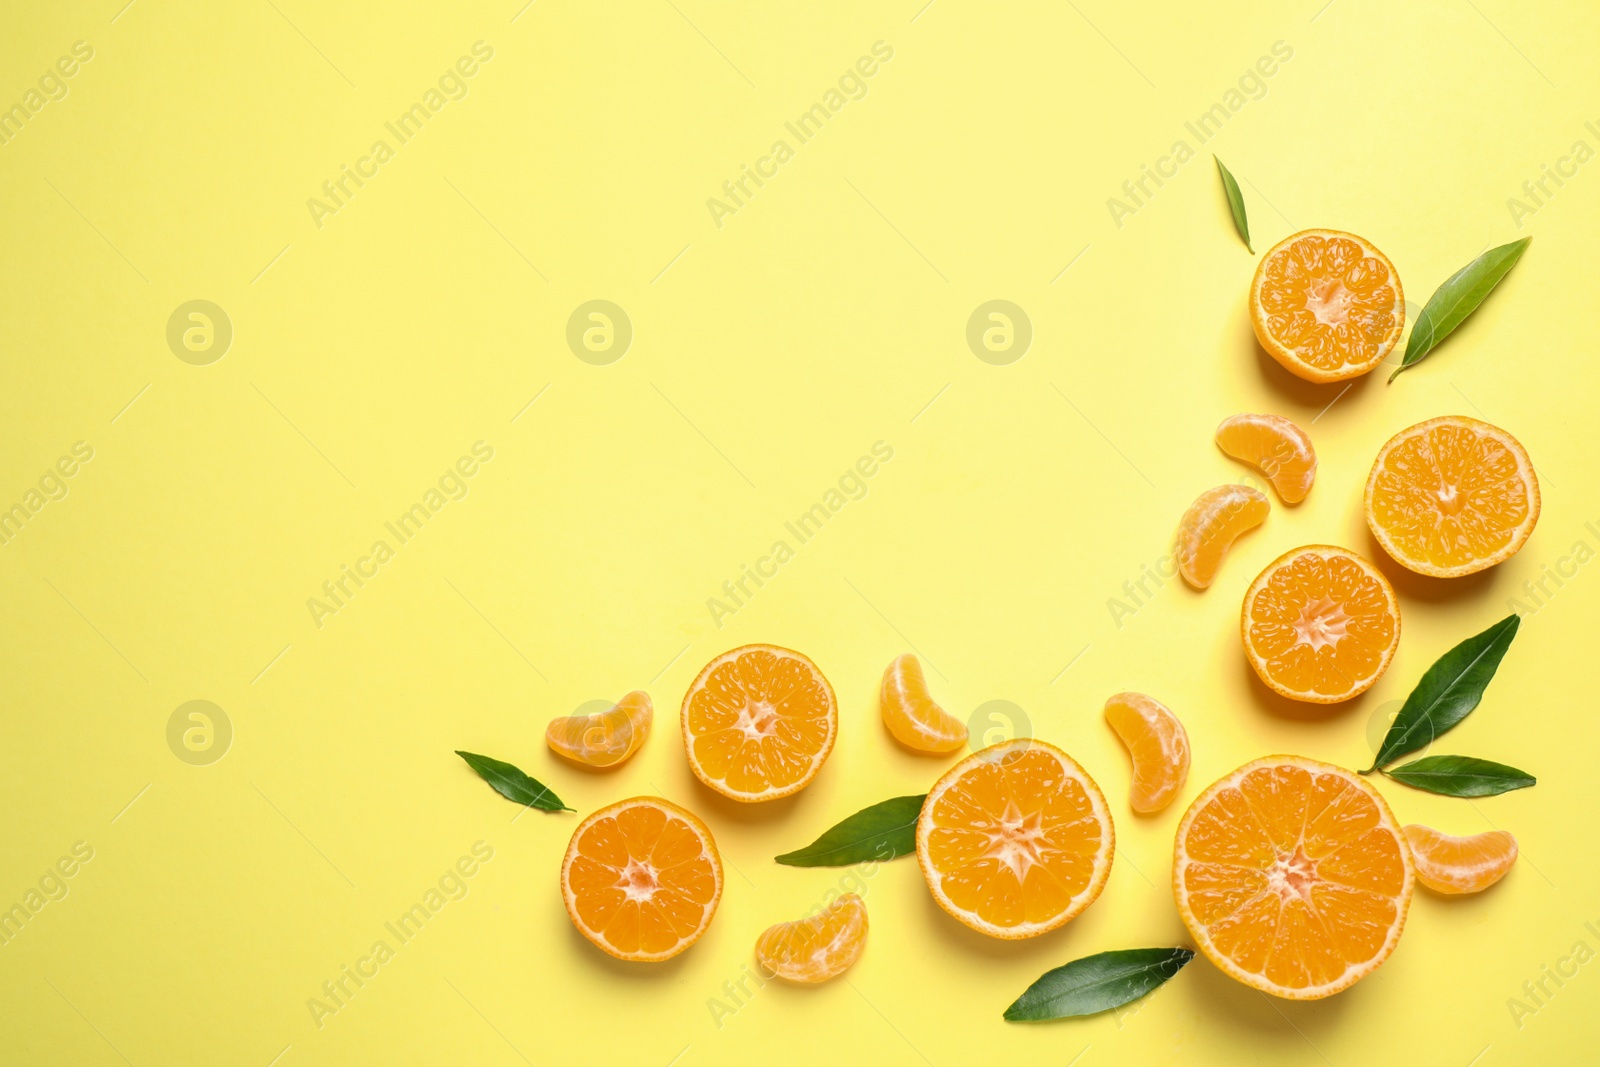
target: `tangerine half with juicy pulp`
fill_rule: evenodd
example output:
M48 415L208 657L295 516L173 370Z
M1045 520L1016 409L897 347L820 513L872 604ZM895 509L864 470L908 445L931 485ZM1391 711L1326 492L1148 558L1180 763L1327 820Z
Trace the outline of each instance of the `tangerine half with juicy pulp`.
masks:
M1289 419L1273 414L1241 413L1224 420L1216 430L1215 441L1225 454L1254 466L1268 478L1281 500L1290 505L1302 501L1311 490L1317 470L1317 458L1309 434Z
M1292 235L1268 250L1257 267L1249 294L1250 317L1261 346L1291 373L1313 382L1332 382L1364 375L1376 367L1400 341L1405 316L1403 291L1396 268L1380 250L1359 236L1336 230L1310 229Z
M1350 699L1373 685L1390 663L1400 639L1399 604L1391 584L1374 565L1349 550L1329 545L1311 545L1291 550L1267 566L1248 589L1243 600L1241 631L1245 655L1263 682L1282 696L1306 702L1333 703Z
M1114 853L1114 829L1109 809L1098 785L1076 761L1056 747L1027 737L988 747L960 761L937 782L923 803L916 830L917 857L932 895L944 910L968 927L997 938L1022 939L1052 931L1078 915L1100 895L1110 874Z
M838 712L832 685L810 659L795 651L768 644L751 644L726 652L708 663L689 687L682 706L681 721L687 759L695 775L709 787L739 802L759 802L792 795L813 781L836 742Z
M1191 586L1198 589L1207 588L1213 581L1225 556L1237 537L1263 522L1271 508L1266 497L1260 491L1242 485L1228 484L1203 492L1186 511L1180 523L1176 543L1179 571Z
M915 751L925 753L946 753L957 749L967 742L968 726L946 712L932 700L920 663L914 655L903 654L890 663L884 674L880 692L880 712L886 727L898 742Z
M1221 971L1258 990L1287 999L1316 1000L1343 990L1380 966L1394 950L1403 928L1415 884L1409 850L1399 826L1380 794L1351 771L1297 756L1273 756L1250 762L1201 792L1183 817L1176 834L1173 885L1177 907L1197 946Z
M840 896L827 907L796 921L775 924L762 933L756 944L756 955L759 963L768 974L799 983L821 983L838 976L856 962L864 950L868 929L867 909L860 897L852 893Z
M632 756L642 745L649 734L653 719L652 703L647 693L635 691L627 694L610 709L600 713L557 717L548 724L546 732L547 745L560 756L580 765L595 768L616 767Z
M1186 782L1191 760L1187 733L1178 718L1161 703L1141 693L1123 692L1108 698L1104 710L1105 718L1129 752L1133 770L1129 804L1135 812L1147 814L1161 810L1175 798Z
M575 829L561 866L561 891L571 922L587 939L612 956L629 961L662 961L681 953L704 934L717 910L723 888L723 872L719 854L709 828L694 814L661 798L641 796L611 804L591 814Z
M1421 422L1398 433L1381 448L1370 473L1365 492L1365 512L1371 532L1391 557L1412 571L1435 577L1456 577L1480 571L1503 561L1518 551L1531 535L1540 513L1541 502L1537 476L1523 446L1507 432L1483 421L1463 416L1447 416Z
M1454 895L1477 893L1498 882L1513 866L1518 856L1518 845L1513 835L1504 831L1492 831L1470 836L1452 836L1421 824L1412 824L1403 828L1411 849L1417 878L1426 887L1440 893Z

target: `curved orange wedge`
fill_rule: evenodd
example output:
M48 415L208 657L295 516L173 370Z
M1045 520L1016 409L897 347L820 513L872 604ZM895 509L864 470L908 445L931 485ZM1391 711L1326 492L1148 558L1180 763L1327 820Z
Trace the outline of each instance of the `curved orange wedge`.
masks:
M868 929L867 909L857 894L844 894L826 908L799 920L775 924L764 931L758 940L755 951L759 964L769 974L799 983L821 983L838 976L858 960L864 950Z
M558 717L547 724L546 743L557 754L575 763L592 768L615 767L630 758L642 745L649 734L653 719L652 704L649 695L641 691L629 692L608 711L593 714Z
M1193 588L1204 589L1212 583L1226 554L1236 538L1264 521L1271 507L1263 493L1246 486L1231 484L1205 491L1186 511L1180 523L1176 544L1180 573Z
M1452 836L1420 824L1404 826L1404 833L1411 847L1417 877L1425 886L1439 893L1455 895L1480 892L1499 881L1512 867L1519 855L1515 837L1505 831L1492 831L1470 836Z
M1317 470L1317 458L1309 435L1291 420L1276 415L1243 413L1227 418L1218 428L1215 439L1220 449L1231 457L1250 464L1260 470L1272 484L1280 499L1289 504L1299 503L1310 492Z
M1129 752L1133 767L1133 778L1130 790L1130 805L1136 813L1158 812L1174 799L1185 783L1190 765L1190 748L1185 728L1168 708L1146 695L1134 692L1123 692L1108 698L1104 711L1106 719Z
M913 654L903 654L895 659L885 671L880 692L880 711L885 725L898 742L915 751L923 753L946 753L959 748L969 738L966 725L946 712L932 700L919 662Z

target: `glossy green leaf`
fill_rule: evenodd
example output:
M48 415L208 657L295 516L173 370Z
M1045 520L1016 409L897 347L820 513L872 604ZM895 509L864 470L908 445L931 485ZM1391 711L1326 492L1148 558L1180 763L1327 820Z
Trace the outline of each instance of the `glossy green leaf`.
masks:
M1427 757L1384 772L1390 778L1421 790L1452 797L1473 797L1490 796L1535 785L1537 781L1535 777L1513 767L1471 757L1443 755Z
M1368 773L1386 766L1399 757L1422 748L1456 725L1476 707L1518 630L1520 617L1513 613L1480 633L1462 642L1443 655L1428 669L1395 718Z
M481 755L457 750L458 755L497 792L509 800L545 811L575 811L568 807L547 787L512 764Z
M1254 255L1249 234L1246 209L1239 186L1229 170L1214 156L1233 218L1236 229L1249 251Z
M1151 948L1109 951L1082 958L1046 972L1006 1009L1003 1017L1009 1021L1036 1021L1093 1014L1114 1008L1147 995L1174 975L1195 956L1193 951L1181 948Z
M793 866L846 866L870 860L884 861L915 852L915 829L925 795L912 795L893 798L865 808L829 829L814 842L804 848L775 857L777 862Z
M1390 376L1389 381L1421 360L1471 314L1516 264L1531 241L1532 236L1488 250L1446 280L1427 302L1412 329L1401 365Z

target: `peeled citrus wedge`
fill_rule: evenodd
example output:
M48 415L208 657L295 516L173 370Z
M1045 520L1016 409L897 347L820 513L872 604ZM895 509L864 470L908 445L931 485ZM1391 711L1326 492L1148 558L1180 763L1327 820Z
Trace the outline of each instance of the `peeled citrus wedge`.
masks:
M815 778L833 748L837 731L837 706L832 686L812 661L800 653L772 645L752 644L726 652L706 665L685 694L681 716L686 755L692 771L707 786L737 801L748 802L764 801L795 794Z
M1114 854L1114 829L1109 809L1097 784L1076 761L1052 745L1025 737L988 747L960 761L938 781L925 799L916 828L917 857L930 891L941 907L963 924L996 938L1017 939L1036 936L1058 928L1082 912L1098 897L1108 879Z
M1299 503L1310 492L1317 470L1317 458L1309 435L1291 420L1276 415L1242 413L1224 420L1218 428L1215 439L1220 449L1231 457L1253 465L1268 478L1281 500L1289 504Z
M1313 544L1289 552L1267 566L1245 593L1241 626L1244 652L1263 683L1287 698L1316 703L1334 703L1352 698L1373 685L1387 667L1400 641L1399 603L1390 582L1369 562L1344 548Z
M679 954L702 936L717 910L724 882L720 857L709 828L690 812L658 797L637 797L602 808L585 819L574 832L561 866L562 895L572 923L587 939L612 956L630 961L661 961Z
M1200 495L1184 514L1177 533L1176 548L1180 573L1191 586L1202 590L1211 584L1226 554L1236 538L1264 521L1270 509L1267 498L1257 490L1243 485L1230 484L1214 488Z
M1251 286L1249 301L1252 322L1262 347L1290 372L1312 382L1333 382L1367 374L1398 344L1405 318L1403 290L1396 269L1383 253L1359 236L1339 231L1314 229L1298 232L1276 245L1262 257Z
M1538 479L1526 451L1512 435L1486 422L1462 416L1446 416L1415 424L1391 438L1380 451L1370 473L1365 493L1365 512L1371 532L1390 556L1408 569L1433 577L1456 577L1484 570L1514 555L1530 537L1541 511Z
M880 692L880 712L887 728L897 741L915 751L925 753L946 753L957 749L966 742L969 733L966 725L943 710L930 696L920 663L914 655L904 654L895 659L885 671Z
M1133 764L1133 778L1130 790L1130 805L1135 812L1150 813L1161 810L1175 798L1185 783L1190 765L1190 750L1186 731L1173 713L1162 704L1141 693L1123 692L1108 698L1104 711L1105 717L1128 751Z
M1505 831L1492 831L1470 836L1452 836L1420 824L1404 826L1404 833L1411 847L1417 879L1436 892L1453 895L1477 893L1498 882L1513 867L1518 855L1518 847L1514 837Z
M844 894L826 908L803 919L772 925L759 937L755 951L759 963L768 974L799 983L821 983L838 976L858 960L864 950L868 929L867 910L861 898L854 894Z
M653 718L652 704L648 695L640 690L629 693L607 711L594 714L558 717L547 724L546 743L557 754L577 764L595 768L614 767L627 760L641 747L649 733Z
M1272 756L1249 763L1210 786L1193 803L1178 826L1172 883L1178 910L1200 950L1226 974L1258 990L1287 999L1319 999L1345 989L1380 966L1392 952L1403 930L1414 883L1408 848L1395 819L1377 791L1349 770L1294 756Z

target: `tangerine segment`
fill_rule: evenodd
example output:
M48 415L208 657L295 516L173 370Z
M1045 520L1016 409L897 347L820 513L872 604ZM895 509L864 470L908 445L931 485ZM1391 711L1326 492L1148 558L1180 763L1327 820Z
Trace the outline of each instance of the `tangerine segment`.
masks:
M1263 992L1290 999L1320 999L1346 988L1377 968L1391 954L1402 932L1414 885L1410 854L1397 822L1378 792L1350 771L1297 756L1273 756L1251 762L1210 786L1191 805L1177 829L1172 885L1178 909L1201 951L1228 975Z
M1363 238L1342 231L1314 229L1298 232L1273 247L1262 258L1251 285L1249 302L1252 322L1262 347L1294 375L1315 382L1330 382L1356 377L1371 371L1398 344L1405 318L1403 290L1396 270L1386 256Z
M771 645L751 644L721 654L705 666L685 694L681 717L686 754L692 771L705 785L737 801L758 802L791 795L813 781L833 748L837 732L837 706L832 686L812 661L800 653Z
M857 894L844 894L825 909L818 909L804 919L772 925L759 938L755 949L758 962L768 973L794 982L819 983L836 977L856 962L864 950L868 929L867 909Z
M1104 711L1105 717L1128 751L1133 765L1130 805L1135 812L1152 813L1161 810L1175 798L1186 781L1190 765L1190 747L1185 729L1173 713L1162 704L1143 694L1123 691L1107 699Z
M1398 433L1381 448L1369 476L1365 494L1365 513L1374 537L1395 560L1415 572L1437 577L1456 577L1480 571L1501 562L1517 552L1530 536L1541 512L1538 480L1525 449L1509 433L1485 422L1463 416L1447 416L1422 422Z
M965 925L996 938L1017 939L1036 936L1057 928L1078 915L1098 897L1109 876L1114 853L1114 829L1109 809L1097 784L1077 762L1056 747L1025 737L988 747L962 760L938 781L924 802L916 829L917 856L930 891L942 908Z
M946 753L961 747L968 739L967 726L943 710L930 696L920 663L914 655L904 654L892 661L884 675L880 692L880 712L887 728L897 741L909 748L922 753Z
M1512 867L1518 857L1518 844L1509 832L1492 831L1470 836L1452 836L1420 824L1404 826L1404 833L1411 848L1417 879L1428 888L1441 893L1455 895L1480 892L1499 881Z
M1267 499L1260 491L1243 485L1229 484L1203 492L1186 511L1180 523L1176 545L1180 573L1191 586L1202 590L1211 584L1226 554L1236 538L1264 521L1270 509Z
M577 930L604 951L622 960L659 961L676 956L704 934L716 911L724 884L720 857L709 829L701 820L683 808L657 797L636 797L601 808L579 824L570 841L561 868L562 895L570 918Z
M599 768L618 766L641 747L648 735L653 721L653 710L650 697L641 690L629 693L607 711L594 714L565 716L553 719L546 728L547 745L560 756L584 766Z
M1265 684L1283 696L1307 702L1333 703L1349 699L1370 688L1390 663L1400 638L1399 604L1391 584L1372 564L1344 548L1313 544L1290 551L1265 568L1244 595L1241 626L1243 646L1250 663Z
M1300 503L1310 491L1317 471L1317 458L1309 435L1291 420L1277 415L1242 413L1223 420L1216 433L1215 442L1225 454L1254 466L1266 476L1281 499L1288 504Z

